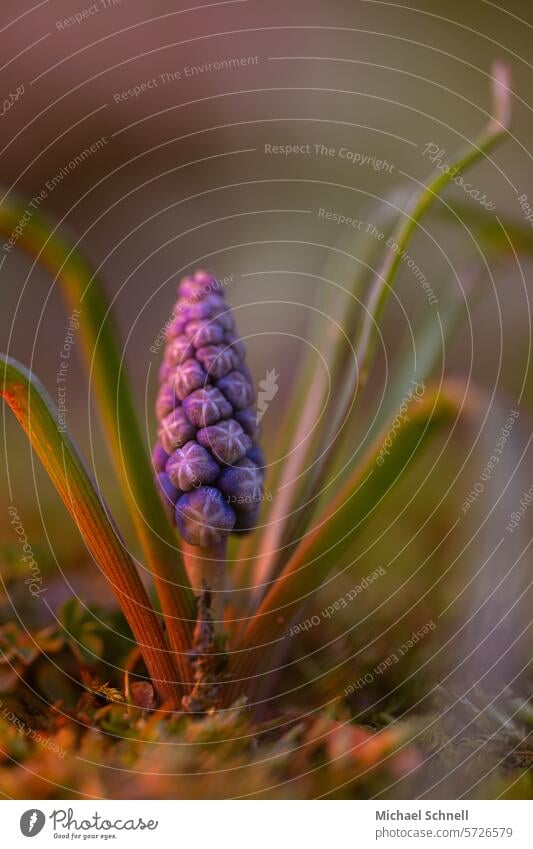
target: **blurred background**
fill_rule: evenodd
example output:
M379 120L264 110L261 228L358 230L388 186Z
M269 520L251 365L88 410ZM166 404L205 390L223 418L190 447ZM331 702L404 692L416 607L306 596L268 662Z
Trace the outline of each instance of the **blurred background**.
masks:
M358 261L350 252L352 235L363 230L372 241L376 205L403 186L413 192L435 167L474 138L488 118L492 62L502 60L511 68L513 124L509 139L468 173L476 198L452 185L444 198L479 211L482 196L494 215L525 223L519 197L525 194L533 207L531 68L532 11L530 2L415 0L407 4L377 0L239 0L191 5L167 0L96 0L3 0L0 16L1 74L4 108L1 120L0 176L3 196L19 195L62 224L102 274L120 328L121 344L151 445L155 426L152 409L160 357L150 350L169 315L179 276L205 266L229 281L226 288L257 382L272 368L279 374L279 393L264 419L264 445L270 465L280 461L279 421L294 388L296 364L305 355L327 368L320 351L310 345L309 328L320 304L323 337L332 332L339 287L348 287ZM368 397L368 414L375 412L391 369L420 322L434 319L434 334L439 334L439 313L455 300L461 304L458 332L443 348L436 371L465 381L468 396L479 402L480 418L408 475L387 502L386 514L375 517L345 563L316 606L323 607L381 564L387 574L364 594L364 607L371 615L352 632L353 614L345 611L332 625L333 652L351 658L354 646L379 638L367 654L343 667L333 685L339 692L417 628L443 615L442 626L384 683L388 693L413 673L420 686L407 700L411 705L453 667L460 677L484 676L481 688L497 694L507 685L526 697L530 690L525 673L530 656L529 595L531 510L512 535L504 527L533 481L530 444L533 395L529 373L531 265L526 256L486 257L468 225L438 200L408 250L438 301L437 309L405 264L381 327L379 359ZM9 523L8 505L15 503L44 571L57 579L57 604L74 592L101 600L103 593L75 529L42 471L33 462L27 442L9 412L3 421L5 454L0 475L1 569L16 577L19 547ZM56 379L68 325L54 281L16 249L0 252L2 349L31 367L56 399ZM66 419L133 550L135 545L76 347L76 330L68 373ZM502 463L465 519L461 507L486 465L511 410L520 410ZM312 679L332 657L325 649L296 672L298 682ZM482 269L475 295L468 289L471 266ZM79 564L67 582L60 573L71 562ZM354 424L354 446L366 428ZM415 490L417 495L405 513L402 508Z

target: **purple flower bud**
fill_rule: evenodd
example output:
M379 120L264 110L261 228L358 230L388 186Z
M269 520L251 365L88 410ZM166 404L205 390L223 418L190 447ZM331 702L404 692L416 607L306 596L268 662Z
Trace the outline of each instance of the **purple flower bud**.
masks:
M219 474L220 468L209 452L195 441L190 441L171 455L166 465L166 472L171 481L176 487L185 492L202 485L212 483Z
M226 332L233 332L235 329L235 322L231 310L226 306L225 309L217 314L217 321L219 322Z
M194 437L196 430L186 416L182 408L179 407L167 416L162 419L159 434L159 438L162 445L167 454L172 454L175 450L183 445Z
M210 291L216 292L223 289L223 284L216 276L213 272L202 269L197 269L194 274L194 280L196 284L204 287L204 291L208 286Z
M183 408L188 418L195 426L203 428L216 423L222 419L230 417L233 411L231 405L217 388L209 385L204 388L196 390L183 400Z
M165 469L166 463L169 457L168 453L164 450L160 443L156 443L153 450L152 455L152 463L154 468L156 472L163 472Z
M177 502L182 493L173 485L166 473L159 473L156 478L159 494L166 513L170 521L172 521L174 516L175 508Z
M252 379L245 364L245 346L235 333L234 318L224 299L223 286L211 272L199 271L180 281L173 318L168 327L164 361L160 371L160 389L157 397L156 412L159 423L159 441L154 451L153 459L159 490L165 494L165 507L176 505L171 518L189 544L205 547L216 543L233 529L244 532L256 525L262 494L262 468L264 460L256 442L259 431L257 423Z
M170 414L180 403L176 396L172 385L168 383L163 383L160 388L156 400L156 414L158 419L160 420Z
M198 270L194 275L183 278L178 287L178 293L180 297L186 300L201 299L209 294L219 292L222 288L222 284L213 273L206 271Z
M183 315L175 315L167 326L165 335L168 341L170 341L179 336L183 334L185 327L187 322Z
M251 439L245 434L241 426L233 419L229 419L212 426L199 430L196 437L199 443L210 450L219 462L227 464L233 464L243 458L252 445Z
M233 466L224 468L217 481L217 486L227 497L229 503L237 513L243 512L250 513L256 510L257 505L261 503L263 494L262 475L258 467L249 459L245 457Z
M231 404L235 410L243 410L251 405L254 399L254 390L249 378L239 370L234 370L218 381L217 385Z
M188 299L196 295L201 288L201 285L196 282L194 276L186 276L180 280L177 291L180 298Z
M207 380L207 376L204 370L200 364L196 359L190 359L176 367L169 379L173 384L176 394L180 400L184 400L191 392L199 388L203 387Z
M224 342L224 331L220 323L215 320L208 321L196 320L192 320L186 326L185 331L194 348L201 348L210 345L217 345Z
M208 377L211 381L217 381L229 373L235 367L235 358L230 348L224 345L215 346L216 345L212 345L200 348L196 352L196 357L201 363L207 373Z
M258 444L254 444L250 450L248 451L246 456L262 470L265 468L266 462L262 451Z
M160 367L158 375L159 380L160 384L166 382L169 378L173 370L173 368L167 363L164 360Z
M227 307L223 298L217 295L211 294L193 303L193 298L187 305L184 311L189 320L209 320L213 319L227 311Z
M222 496L219 490L212 487L201 487L185 494L178 500L175 511L176 524L182 536L189 544L204 547L215 545L232 530L236 520L234 512Z

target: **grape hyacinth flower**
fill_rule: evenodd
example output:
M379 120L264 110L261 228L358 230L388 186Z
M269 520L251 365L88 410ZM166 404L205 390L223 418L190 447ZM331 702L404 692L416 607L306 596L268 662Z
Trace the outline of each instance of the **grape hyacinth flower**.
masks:
M159 426L158 439L153 455L153 463L161 496L168 514L186 543L204 549L211 548L222 542L230 532L245 532L256 524L262 498L263 460L257 441L258 431L254 389L245 362L245 346L235 333L234 318L223 296L222 285L211 272L197 271L194 275L183 278L178 286L178 297L168 329L163 363L160 370L160 386L156 402L156 413Z

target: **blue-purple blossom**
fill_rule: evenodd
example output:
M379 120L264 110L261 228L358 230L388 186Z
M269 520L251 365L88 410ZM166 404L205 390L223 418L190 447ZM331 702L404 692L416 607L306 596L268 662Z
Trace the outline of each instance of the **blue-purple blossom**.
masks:
M232 405L235 410L243 410L250 406L254 399L254 391L248 375L241 370L233 370L219 381L217 385Z
M160 443L156 443L153 450L152 455L152 462L155 472L164 472L169 455L164 449Z
M253 461L261 470L264 470L266 463L264 455L259 445L258 444L254 444L251 450L247 452L247 457Z
M193 391L204 386L209 378L198 360L192 358L183 362L174 369L169 375L168 380L172 385L179 399L182 401Z
M212 425L223 419L229 418L232 414L233 410L230 404L217 387L208 385L204 388L193 391L183 402L183 408L189 420L197 427L202 428Z
M196 320L188 323L186 327L186 333L192 344L197 349L210 345L217 345L221 344L225 341L224 336L224 330L220 324L216 321Z
M259 436L259 426L257 422L257 411L254 405L253 407L249 407L243 410L236 411L234 416L245 432L254 440Z
M170 342L167 345L165 353L164 362L172 368L183 363L186 360L194 355L194 347L189 338L185 335L179 335Z
M177 398L175 394L173 386L169 383L165 381L160 388L156 400L156 416L159 421L166 417L174 410L177 405Z
M234 368L237 363L236 358L231 348L224 344L219 345L207 345L196 350L196 359L200 362L207 373L210 379L216 381L228 374Z
M257 505L254 511L246 512L238 511L235 524L233 528L233 533L245 533L254 530L257 526L259 521L260 505Z
M245 364L245 346L236 334L233 315L224 298L222 284L209 272L200 271L180 281L173 317L167 327L167 343L159 375L160 387L156 402L156 413L159 424L158 441L153 453L153 463L161 496L168 514L188 543L203 547L214 545L232 531L243 532L251 529L257 524L262 494L264 460L257 443L259 433L254 391L250 374Z

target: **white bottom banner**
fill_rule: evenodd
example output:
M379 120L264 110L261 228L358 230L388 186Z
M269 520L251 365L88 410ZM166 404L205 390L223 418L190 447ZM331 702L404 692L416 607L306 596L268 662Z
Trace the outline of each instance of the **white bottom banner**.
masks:
M203 849L212 845L219 849L255 849L300 846L310 849L323 849L333 845L363 849L371 845L382 847L444 846L455 847L518 847L528 849L533 846L531 823L532 804L525 802L498 802L428 801L417 802L329 801L87 801L3 801L0 808L2 827L1 845L7 849L30 845L36 849L70 843L132 847L159 847L194 846Z

